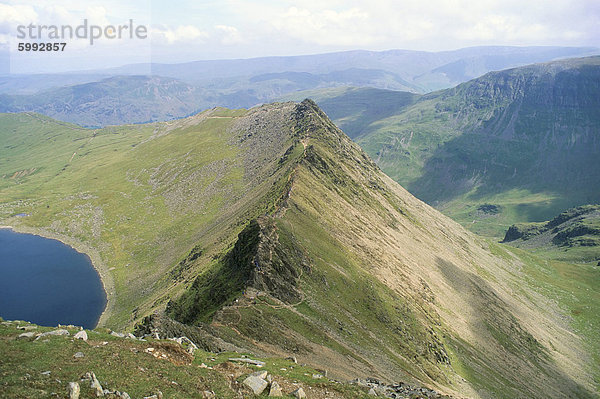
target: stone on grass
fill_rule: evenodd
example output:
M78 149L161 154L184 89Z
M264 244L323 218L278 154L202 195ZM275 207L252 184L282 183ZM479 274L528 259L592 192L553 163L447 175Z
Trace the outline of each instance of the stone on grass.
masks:
M249 375L254 376L262 379L266 379L268 374L268 372L266 371L258 371L251 374Z
M73 357L76 358L83 358L85 356L83 352L76 352Z
M79 399L80 391L80 387L78 383L76 382L70 382L69 385L68 389L69 393L69 399Z
M281 397L283 396L283 392L281 386L275 381L274 380L271 384L269 395L271 397Z
M37 340L38 340L43 337L54 335L70 335L70 333L65 329L59 329L55 330L43 333L39 335L36 339Z
M306 395L302 387L299 388L293 392L292 391L292 396L299 399L306 398Z
M253 376L251 375L245 379L243 383L253 391L255 395L259 395L267 388L268 384L268 382L263 379L259 377Z
M252 364L258 367L262 367L266 364L265 363L261 361L255 360L248 358L229 358L229 361L241 362L245 363Z
M100 383L94 373L89 374L91 377L90 388L94 390L96 396L99 397L104 396L104 392L102 387Z
M25 326L18 326L17 329L22 330L28 331L31 330L37 329L37 326L33 325L27 325Z
M74 335L75 340L76 339L81 339L85 341L89 340L88 339L88 336L86 331L84 330L82 330L78 332Z
M18 338L33 338L35 334L36 333L30 332L26 332L19 335Z

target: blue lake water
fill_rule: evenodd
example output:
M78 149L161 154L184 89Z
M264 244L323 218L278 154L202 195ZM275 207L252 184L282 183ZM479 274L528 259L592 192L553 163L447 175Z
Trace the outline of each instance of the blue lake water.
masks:
M6 320L24 320L46 326L55 326L59 324L68 324L79 325L85 328L94 328L106 304L106 295L99 276L93 267L89 257L58 241L28 234L17 233L9 229L0 229L0 316Z

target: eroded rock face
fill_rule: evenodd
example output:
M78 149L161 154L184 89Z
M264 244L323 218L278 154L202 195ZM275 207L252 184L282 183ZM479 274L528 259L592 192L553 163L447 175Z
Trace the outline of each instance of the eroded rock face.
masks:
M373 378L367 378L366 380L358 379L352 381L352 383L363 387L369 388L368 395L371 396L387 397L386 398L408 397L429 398L427 399L440 398L451 399L451 396L443 395L431 389L413 386L402 382L394 384L386 384Z

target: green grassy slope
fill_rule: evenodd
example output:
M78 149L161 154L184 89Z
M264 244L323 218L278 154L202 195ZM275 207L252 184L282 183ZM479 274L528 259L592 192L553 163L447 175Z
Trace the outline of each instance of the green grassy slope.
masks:
M54 397L68 397L68 382L79 382L82 398L97 397L87 381L80 381L86 373L93 372L104 390L125 392L132 398L151 397L160 393L167 398L253 398L258 397L242 383L249 374L264 370L282 387L285 398L293 398L292 392L300 386L312 397L353 398L367 398L367 388L331 381L325 378L312 378L319 371L279 358L252 358L266 363L262 368L229 361L229 358L240 358L240 353L215 353L197 350L191 355L184 347L171 341L148 338L144 341L113 336L105 329L87 330L88 340L72 339L80 328L67 328L70 336L48 336L35 341L35 336L56 329L33 325L23 321L6 322L0 319L0 351L3 361L0 371L0 385L3 397L22 399ZM25 329L35 335L29 338L19 338ZM80 359L73 356L79 351L84 355ZM205 392L211 393L215 396L207 396Z
M277 113L266 113L258 108L247 117L258 120L257 127L245 126L243 131L248 137L238 137L240 130L233 125L234 117L245 115L247 111L213 110L179 122L89 130L63 124L35 114L3 115L3 163L0 170L2 193L1 216L5 225L19 224L21 229L43 228L43 234L70 237L76 246L91 247L98 251L97 262L104 275L113 278L117 296L109 286L109 310L104 321L111 326L126 326L167 300L166 293L177 287L230 244L248 218L264 213L275 199L271 197L286 169L278 162L286 151L285 137L278 137L276 129L265 133L273 138L256 143L256 133L261 132L261 115L268 115L270 128L286 121L278 120ZM193 250L198 254L191 264L185 263L186 256ZM12 217L20 213L31 214L25 218Z

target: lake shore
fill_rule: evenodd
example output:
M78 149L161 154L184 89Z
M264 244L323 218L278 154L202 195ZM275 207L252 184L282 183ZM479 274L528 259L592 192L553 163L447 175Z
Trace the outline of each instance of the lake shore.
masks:
M1 225L0 229L11 229L18 233L23 233L37 235L45 238L57 240L79 252L88 256L94 268L99 276L105 292L107 301L106 305L98 321L97 327L103 326L111 315L114 308L115 294L115 287L113 279L108 268L102 260L98 251L89 245L69 236L64 235L51 231L45 229L26 226L15 226Z

